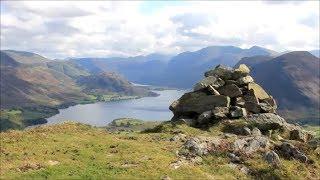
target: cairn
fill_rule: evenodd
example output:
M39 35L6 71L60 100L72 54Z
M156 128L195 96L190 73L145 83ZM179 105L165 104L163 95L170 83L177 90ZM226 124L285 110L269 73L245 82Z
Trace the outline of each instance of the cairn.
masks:
M196 126L227 118L232 119L245 117L251 114L268 113L276 113L277 105L273 97L266 92L259 84L255 83L253 78L249 75L250 70L246 65L242 64L237 68L235 69L221 65L216 66L214 69L208 71L204 73L205 78L203 79L194 86L193 91L185 94L178 100L173 102L169 108L174 114L172 121L183 119L187 120L191 125Z

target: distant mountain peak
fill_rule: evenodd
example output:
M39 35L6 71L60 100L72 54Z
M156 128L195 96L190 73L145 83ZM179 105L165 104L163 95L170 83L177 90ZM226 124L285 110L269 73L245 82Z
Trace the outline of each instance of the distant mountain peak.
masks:
M23 64L31 64L42 63L51 61L51 60L44 57L38 54L30 52L23 51L11 50L1 50L1 53L3 53L12 58L16 61Z

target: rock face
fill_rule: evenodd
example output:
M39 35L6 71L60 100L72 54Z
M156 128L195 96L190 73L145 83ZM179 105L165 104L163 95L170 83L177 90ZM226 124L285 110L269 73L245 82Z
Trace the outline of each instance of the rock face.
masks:
M261 86L254 82L253 78L249 75L250 70L245 64L240 64L238 68L234 69L221 65L219 65L213 69L206 72L204 78L194 86L194 91L185 94L179 99L171 104L170 109L174 114L173 121L178 120L182 118L187 119L193 119L193 125L202 125L219 120L227 118L231 118L232 119L245 117L252 114L267 113L275 113L277 106L274 100Z

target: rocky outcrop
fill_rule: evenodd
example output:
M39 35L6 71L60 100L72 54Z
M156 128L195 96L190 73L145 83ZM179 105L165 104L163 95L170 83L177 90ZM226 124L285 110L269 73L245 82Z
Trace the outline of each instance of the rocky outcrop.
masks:
M275 168L281 167L281 158L290 159L295 159L303 163L308 163L312 162L303 151L298 144L308 145L314 149L318 148L319 141L315 141L311 134L298 125L287 123L285 119L276 114L277 105L273 97L266 92L259 84L255 83L253 79L250 75L250 69L245 65L241 64L235 69L220 65L205 73L205 78L195 85L193 91L185 94L182 97L171 104L170 109L174 114L171 122L178 123L184 123L190 126L210 128L216 124L221 127L224 134L213 137L204 137L198 136L194 137L182 138L184 143L178 153L180 159L178 162L190 161L191 162L199 162L202 156L206 156L215 153L226 153L230 160L230 166L250 174L251 170L244 163L245 159L252 157L259 152L266 162ZM172 139L179 139L176 134Z
M246 65L242 64L238 68L234 69L221 65L219 65L213 69L206 72L204 78L194 86L194 91L185 94L170 106L170 110L173 111L174 115L173 121L183 118L193 119L193 125L201 125L227 118L241 118L251 114L266 113L275 113L277 106L273 98L260 86L254 82L253 78L249 76L250 70Z

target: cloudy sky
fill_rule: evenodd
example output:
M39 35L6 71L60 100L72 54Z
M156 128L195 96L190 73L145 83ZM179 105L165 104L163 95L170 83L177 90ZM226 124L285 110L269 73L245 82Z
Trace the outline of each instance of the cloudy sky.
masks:
M15 1L11 2L1 1L1 49L12 49L36 52L51 58L128 56L143 55L151 53L161 53L172 54L184 51L194 51L207 46L218 45L232 45L247 48L254 45L263 46L277 51L294 50L306 50L319 49L319 1L292 2L268 1L207 2L203 1L199 2L185 1L162 2L152 1L154 2L135 1L131 2L119 1L108 2L100 1L95 2L75 1L68 2L64 1L51 2L39 1Z

